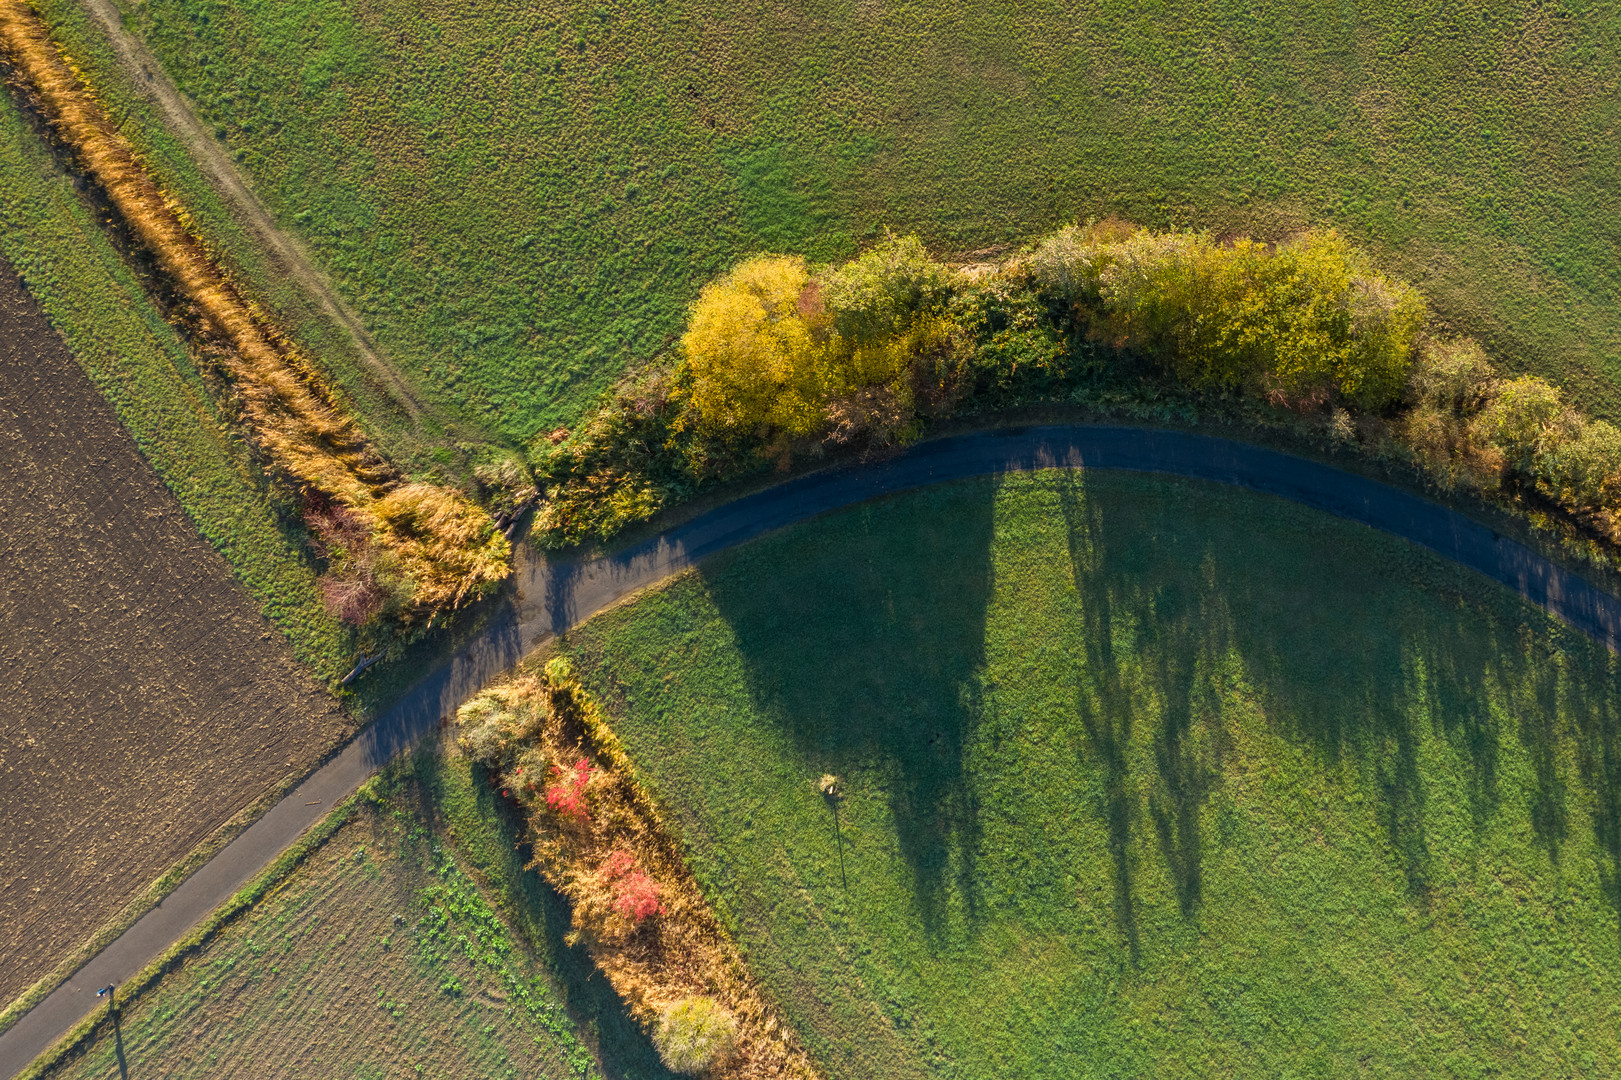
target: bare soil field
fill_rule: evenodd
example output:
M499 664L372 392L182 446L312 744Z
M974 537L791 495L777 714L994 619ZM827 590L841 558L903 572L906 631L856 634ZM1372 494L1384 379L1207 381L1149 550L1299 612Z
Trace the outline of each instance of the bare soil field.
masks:
M161 874L242 809L291 774L301 773L354 727L352 721L297 663L285 639L271 627L216 553L197 532L8 266L0 262L0 760L0 1003L10 1000L54 967Z

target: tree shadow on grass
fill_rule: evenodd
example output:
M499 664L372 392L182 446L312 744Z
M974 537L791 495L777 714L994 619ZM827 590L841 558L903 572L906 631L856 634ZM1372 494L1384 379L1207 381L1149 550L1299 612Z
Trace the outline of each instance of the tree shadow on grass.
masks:
M476 806L453 809L452 802L467 796L444 775L445 761L434 740L429 740L411 756L409 776L413 782L403 790L422 819L456 835L458 854L470 861L504 903L506 920L545 967L579 1030L594 1037L603 1072L611 1080L672 1080L676 1076L664 1067L653 1044L581 945L569 945L565 939L572 929L570 909L565 899L547 884L538 872L525 866L531 856L525 821L510 803L499 798L484 770L475 765L471 795Z
M1113 867L1115 916L1134 963L1139 955L1132 832L1142 817L1143 801L1183 916L1193 918L1203 899L1201 809L1220 779L1221 757L1228 743L1214 687L1230 633L1226 611L1202 569L1203 559L1177 560L1178 573L1157 576L1144 561L1162 532L1130 508L1105 507L1087 498L1085 474L1066 472L1052 478L1068 539L1069 572L1078 600L1084 661L1075 671L1075 701L1090 755L1103 780L1097 814L1105 828ZM1144 783L1132 775L1132 743L1147 736L1155 771ZM1152 731L1135 730L1145 722Z
M1086 473L1054 478L1069 537L1069 555L1084 628L1075 694L1088 757L1102 778L1098 811L1114 864L1116 918L1136 955L1134 832L1150 823L1184 917L1196 915L1205 889L1200 811L1220 777L1229 737L1222 721L1222 694L1238 679L1284 735L1311 747L1327 768L1349 767L1369 784L1386 851L1414 903L1427 905L1436 881L1437 838L1430 834L1434 777L1421 757L1426 739L1439 736L1450 746L1477 835L1504 813L1523 814L1537 845L1556 863L1570 835L1568 740L1575 738L1576 771L1591 797L1603 888L1621 919L1621 742L1613 658L1571 630L1553 627L1510 594L1399 540L1314 525L1302 508L1291 540L1257 545L1248 512L1196 482L1168 482L1162 498L1089 500ZM1525 800L1504 806L1498 761L1506 740L1519 739L1534 778ZM1132 746L1151 748L1152 775L1145 771Z
M887 791L900 849L911 871L915 903L925 932L936 938L946 930L953 891L970 926L976 923L981 909L975 862L981 833L976 792L964 768L964 753L981 715L980 671L984 661L985 616L991 587L990 550L994 488L983 483L953 485L857 508L863 528L840 530L835 548L822 530L801 530L770 546L768 563L752 548L707 563L700 572L713 602L732 630L759 713L781 724L810 768L839 773L876 767Z

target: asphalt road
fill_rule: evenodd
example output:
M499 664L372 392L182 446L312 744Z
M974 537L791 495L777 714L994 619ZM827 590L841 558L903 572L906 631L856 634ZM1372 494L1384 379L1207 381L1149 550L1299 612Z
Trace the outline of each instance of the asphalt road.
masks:
M617 555L582 564L548 564L538 559L520 570L515 590L488 630L452 660L425 677L398 704L174 891L0 1037L0 1079L13 1076L98 1005L95 988L131 978L274 860L305 831L389 760L431 731L461 703L543 641L578 624L628 594L679 572L711 554L783 527L876 497L949 480L1053 467L1084 467L1160 473L1230 484L1295 501L1403 537L1483 574L1621 654L1621 601L1528 549L1457 512L1381 483L1324 465L1246 444L1184 433L1135 428L1078 425L997 430L925 442L881 463L832 469L808 475L724 505Z

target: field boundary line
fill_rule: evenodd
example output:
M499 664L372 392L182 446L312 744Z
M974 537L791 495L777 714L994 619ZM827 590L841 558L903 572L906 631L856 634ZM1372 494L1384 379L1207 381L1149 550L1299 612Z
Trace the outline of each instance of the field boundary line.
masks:
M177 136L215 189L264 248L268 249L284 270L317 305L325 316L344 330L361 360L411 416L412 423L420 429L425 406L392 366L384 360L357 314L344 302L315 263L306 246L280 227L234 160L205 127L195 111L142 40L125 26L123 15L114 0L80 0L103 33L117 61L133 85L144 90L148 100L157 106L170 131Z
M183 940L215 910L328 816L324 808L346 800L383 766L450 718L462 703L518 663L531 650L618 602L741 543L866 501L949 481L1058 468L1112 469L1210 481L1287 499L1413 542L1511 589L1528 602L1621 655L1621 600L1525 545L1454 509L1386 483L1306 458L1230 439L1157 428L1075 424L1000 428L924 441L882 462L831 467L737 499L612 555L580 563L526 558L484 631L457 655L424 677L407 695L178 887L173 893L0 1036L0 1080L14 1076L95 1010L94 988L129 981Z

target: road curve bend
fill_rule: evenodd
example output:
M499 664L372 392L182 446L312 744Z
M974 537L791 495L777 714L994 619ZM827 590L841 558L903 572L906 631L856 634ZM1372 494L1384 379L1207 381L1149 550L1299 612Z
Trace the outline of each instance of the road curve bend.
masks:
M132 978L279 856L297 838L381 767L439 725L457 706L548 638L572 628L626 595L673 575L709 555L772 531L874 498L943 481L1048 468L1120 469L1208 480L1286 498L1409 540L1488 577L1621 654L1621 600L1463 514L1382 483L1309 460L1230 440L1170 431L1129 427L1072 425L1001 429L922 442L880 463L839 467L816 472L731 502L613 556L584 563L551 564L538 558L519 570L517 584L487 630L458 655L428 675L385 715L358 734L343 750L0 1036L0 1080L16 1074L96 1007L95 988Z

